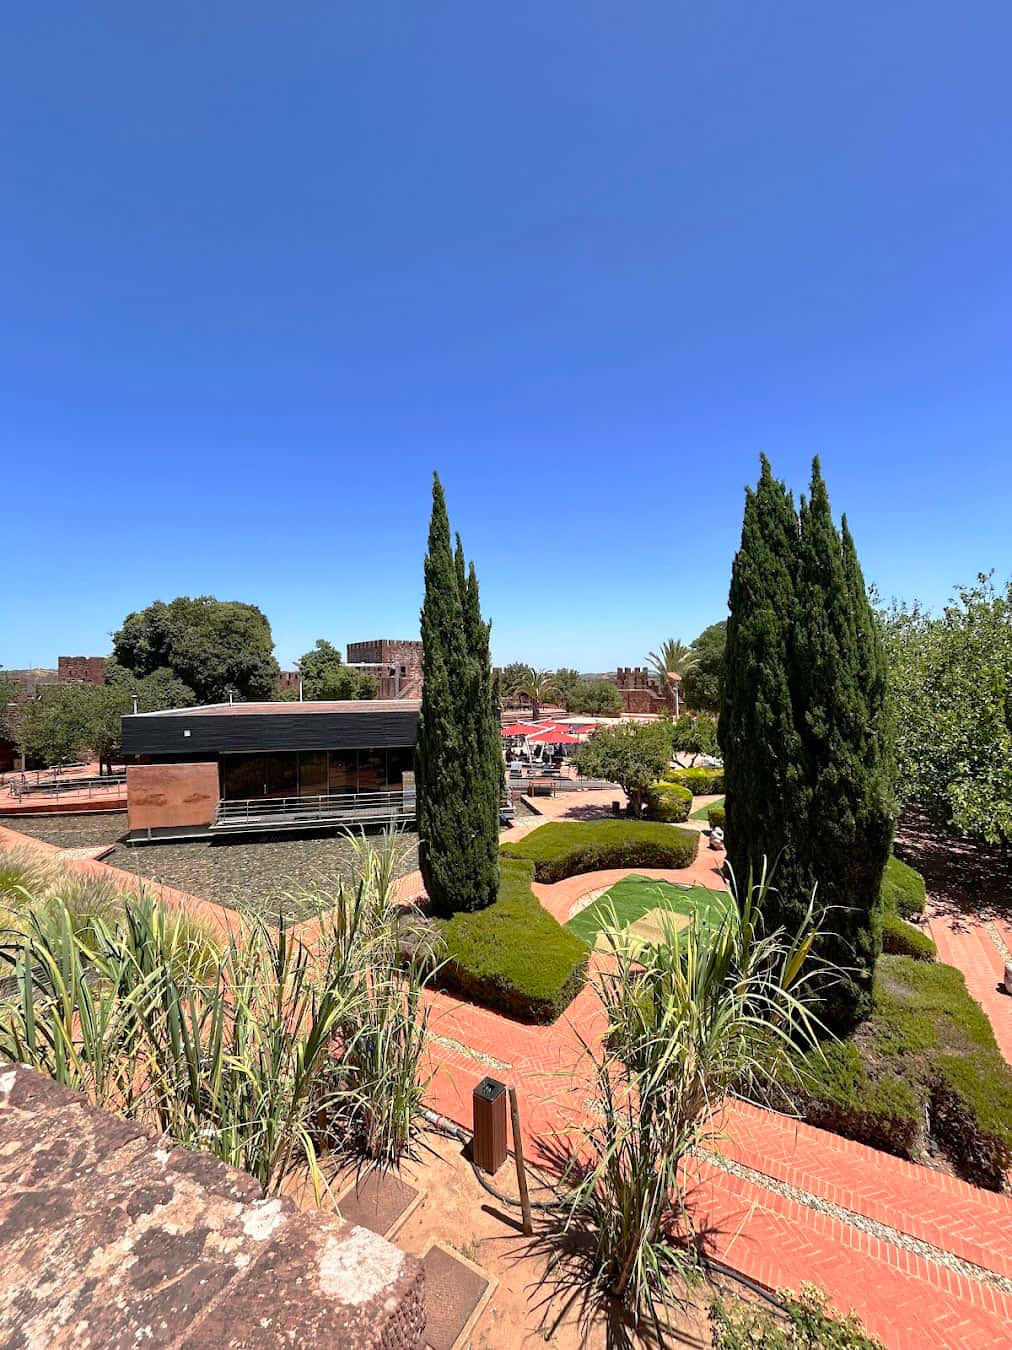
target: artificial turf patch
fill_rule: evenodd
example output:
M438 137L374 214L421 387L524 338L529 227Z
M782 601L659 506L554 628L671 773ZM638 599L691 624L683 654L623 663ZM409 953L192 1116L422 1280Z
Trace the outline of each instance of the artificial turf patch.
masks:
M715 806L723 807L725 798L721 797L706 805L701 806L691 813L689 818L698 820L707 819L710 809Z
M698 913L701 928L716 927L723 919L729 899L726 893L695 886L684 888L667 882L633 874L616 883L612 888L568 921L565 927L590 945L595 945L599 934L608 927L630 927L647 915L660 910L688 917Z

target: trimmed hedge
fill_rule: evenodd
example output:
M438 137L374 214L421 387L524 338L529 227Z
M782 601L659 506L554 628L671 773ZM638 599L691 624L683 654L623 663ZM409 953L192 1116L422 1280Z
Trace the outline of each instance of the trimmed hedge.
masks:
M648 867L678 869L689 866L696 857L700 836L697 830L685 830L663 823L615 819L589 822L553 822L545 824L515 843L504 845L499 852L504 859L524 859L534 864L534 877L538 882L551 883L582 873L620 867Z
M923 1126L923 1110L920 1092L893 1071L871 1075L861 1054L853 1041L829 1042L807 1054L799 1063L800 1084L790 1092L794 1103L810 1123L899 1156L912 1157L917 1149Z
M712 829L716 828L725 829L725 808L723 804L713 804L708 811L707 816L709 827Z
M884 913L896 913L902 918L914 918L921 914L925 908L926 888L923 876L918 871L891 855L886 865L881 886L881 895Z
M645 794L647 816L649 820L671 823L678 823L687 820L692 806L693 794L688 788L676 783L661 781L648 788Z
M540 904L530 889L535 869L529 860L502 858L498 899L485 909L434 921L443 941L442 963L435 982L476 1002L524 1022L552 1023L575 997L586 980L589 948L583 941L561 926Z
M684 769L669 769L663 774L664 782L679 784L688 788L695 796L719 794L724 792L724 770L716 768L695 767Z
M785 1089L807 1119L844 1135L911 1159L924 1155L930 1140L947 1156L961 1176L975 1184L1000 1191L1012 1159L1012 1070L1003 1058L986 1015L969 994L962 973L952 967L900 955L884 955L876 965L872 1016L857 1028L851 1040L824 1045L824 1058L814 1051L800 1061L801 1087L785 1084Z
M883 952L893 955L905 955L919 960L934 961L937 957L937 948L930 936L900 917L896 913L887 911L883 914L882 923Z

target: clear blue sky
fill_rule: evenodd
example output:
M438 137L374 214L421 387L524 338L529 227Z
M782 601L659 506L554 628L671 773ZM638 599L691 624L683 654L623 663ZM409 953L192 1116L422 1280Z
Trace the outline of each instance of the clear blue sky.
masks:
M938 603L981 568L1008 574L1012 516L1012 9L1006 0L757 4L447 3L8 4L3 13L0 95L0 465L5 551L0 606L0 663L51 664L59 653L102 653L123 615L155 598L206 592L262 605L286 665L322 634L336 641L416 634L431 469L443 475L453 518L478 566L497 659L604 670L723 616L745 482L755 479L760 449L797 488L820 452L835 509L849 514L867 576L884 592Z

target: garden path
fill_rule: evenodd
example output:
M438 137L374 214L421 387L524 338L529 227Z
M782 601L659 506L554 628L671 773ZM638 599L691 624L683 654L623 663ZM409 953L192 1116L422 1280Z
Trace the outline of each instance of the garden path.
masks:
M692 1218L712 1255L770 1288L794 1287L808 1280L824 1288L839 1309L855 1308L865 1323L892 1350L989 1350L1012 1345L1012 1197L996 1195L775 1113L733 1102L723 1114L724 1137L709 1154L687 1161L686 1181ZM472 1089L488 1073L516 1084L521 1106L525 1150L532 1165L547 1171L562 1165L593 1117L584 1045L599 1045L606 1029L604 1012L590 988L585 988L553 1027L527 1027L442 993L426 994L431 1016L429 1103L459 1124L470 1126ZM639 868L576 877L537 891L552 913L565 917L581 896ZM715 886L720 856L705 851L688 870L646 870L670 881ZM155 888L165 897L227 927L234 914L171 888ZM93 860L67 860L70 867L135 887L139 879ZM0 828L0 848L30 844L55 853L60 850ZM403 897L419 893L422 879L417 874L401 879ZM1008 941L1007 915L996 916ZM507 837L520 838L519 824Z
M795 1287L808 1280L825 1288L841 1311L854 1306L869 1329L895 1349L1011 1346L1012 1314L1012 1197L997 1195L770 1111L735 1101L723 1113L723 1137L710 1153L687 1163L686 1182L693 1221L712 1255L770 1288ZM521 1108L525 1152L532 1165L546 1172L561 1168L592 1120L592 1089L583 1045L599 1046L606 1029L604 1012L591 989L585 988L553 1027L524 1026L445 994L431 994L431 1106L469 1128L473 1088L487 1073L516 1085ZM619 869L573 877L552 886L534 884L540 900L559 919L565 921L583 894L609 886L632 871L683 884L719 885L720 856L703 852L689 869Z

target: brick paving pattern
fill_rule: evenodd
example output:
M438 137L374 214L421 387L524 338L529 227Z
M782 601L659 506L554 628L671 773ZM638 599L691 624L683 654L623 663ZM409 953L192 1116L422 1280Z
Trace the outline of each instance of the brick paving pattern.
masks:
M712 1254L769 1288L795 1287L808 1280L824 1288L840 1311L854 1307L868 1328L894 1350L990 1350L1012 1346L1012 1296L1005 1291L1012 1272L1012 1197L997 1195L794 1120L742 1103L731 1103L725 1111L719 1159L687 1162L686 1184L693 1221ZM547 1170L565 1152L567 1136L586 1122L590 1091L583 1042L599 1045L606 1019L592 989L585 988L553 1027L527 1027L443 993L427 993L434 1036L429 1046L430 1106L463 1125L471 1125L471 1093L492 1059L505 1066L501 1074L516 1084L521 1106L525 1149L532 1165ZM1004 1052L1009 1056L1008 999L994 989L1002 971L999 950L981 924L932 914L931 927L942 960L959 966L991 1020ZM590 873L537 889L541 902L563 921L586 893L612 884L627 872ZM703 850L691 869L638 869L669 881L718 887L720 856ZM817 1207L818 1200L892 1229L911 1241L891 1241ZM177 892L166 897L227 921L227 911ZM402 899L421 893L420 875L403 876L398 889ZM729 1173L725 1167L741 1162L767 1182ZM808 1204L782 1192L784 1183L813 1198ZM88 871L109 871L99 862L70 864ZM0 844L25 842L0 829ZM957 1267L962 1261L981 1268L977 1276ZM912 1249L914 1242L930 1244L933 1254ZM1005 920L1001 935L1007 943L1012 934ZM525 822L507 837L518 838Z

